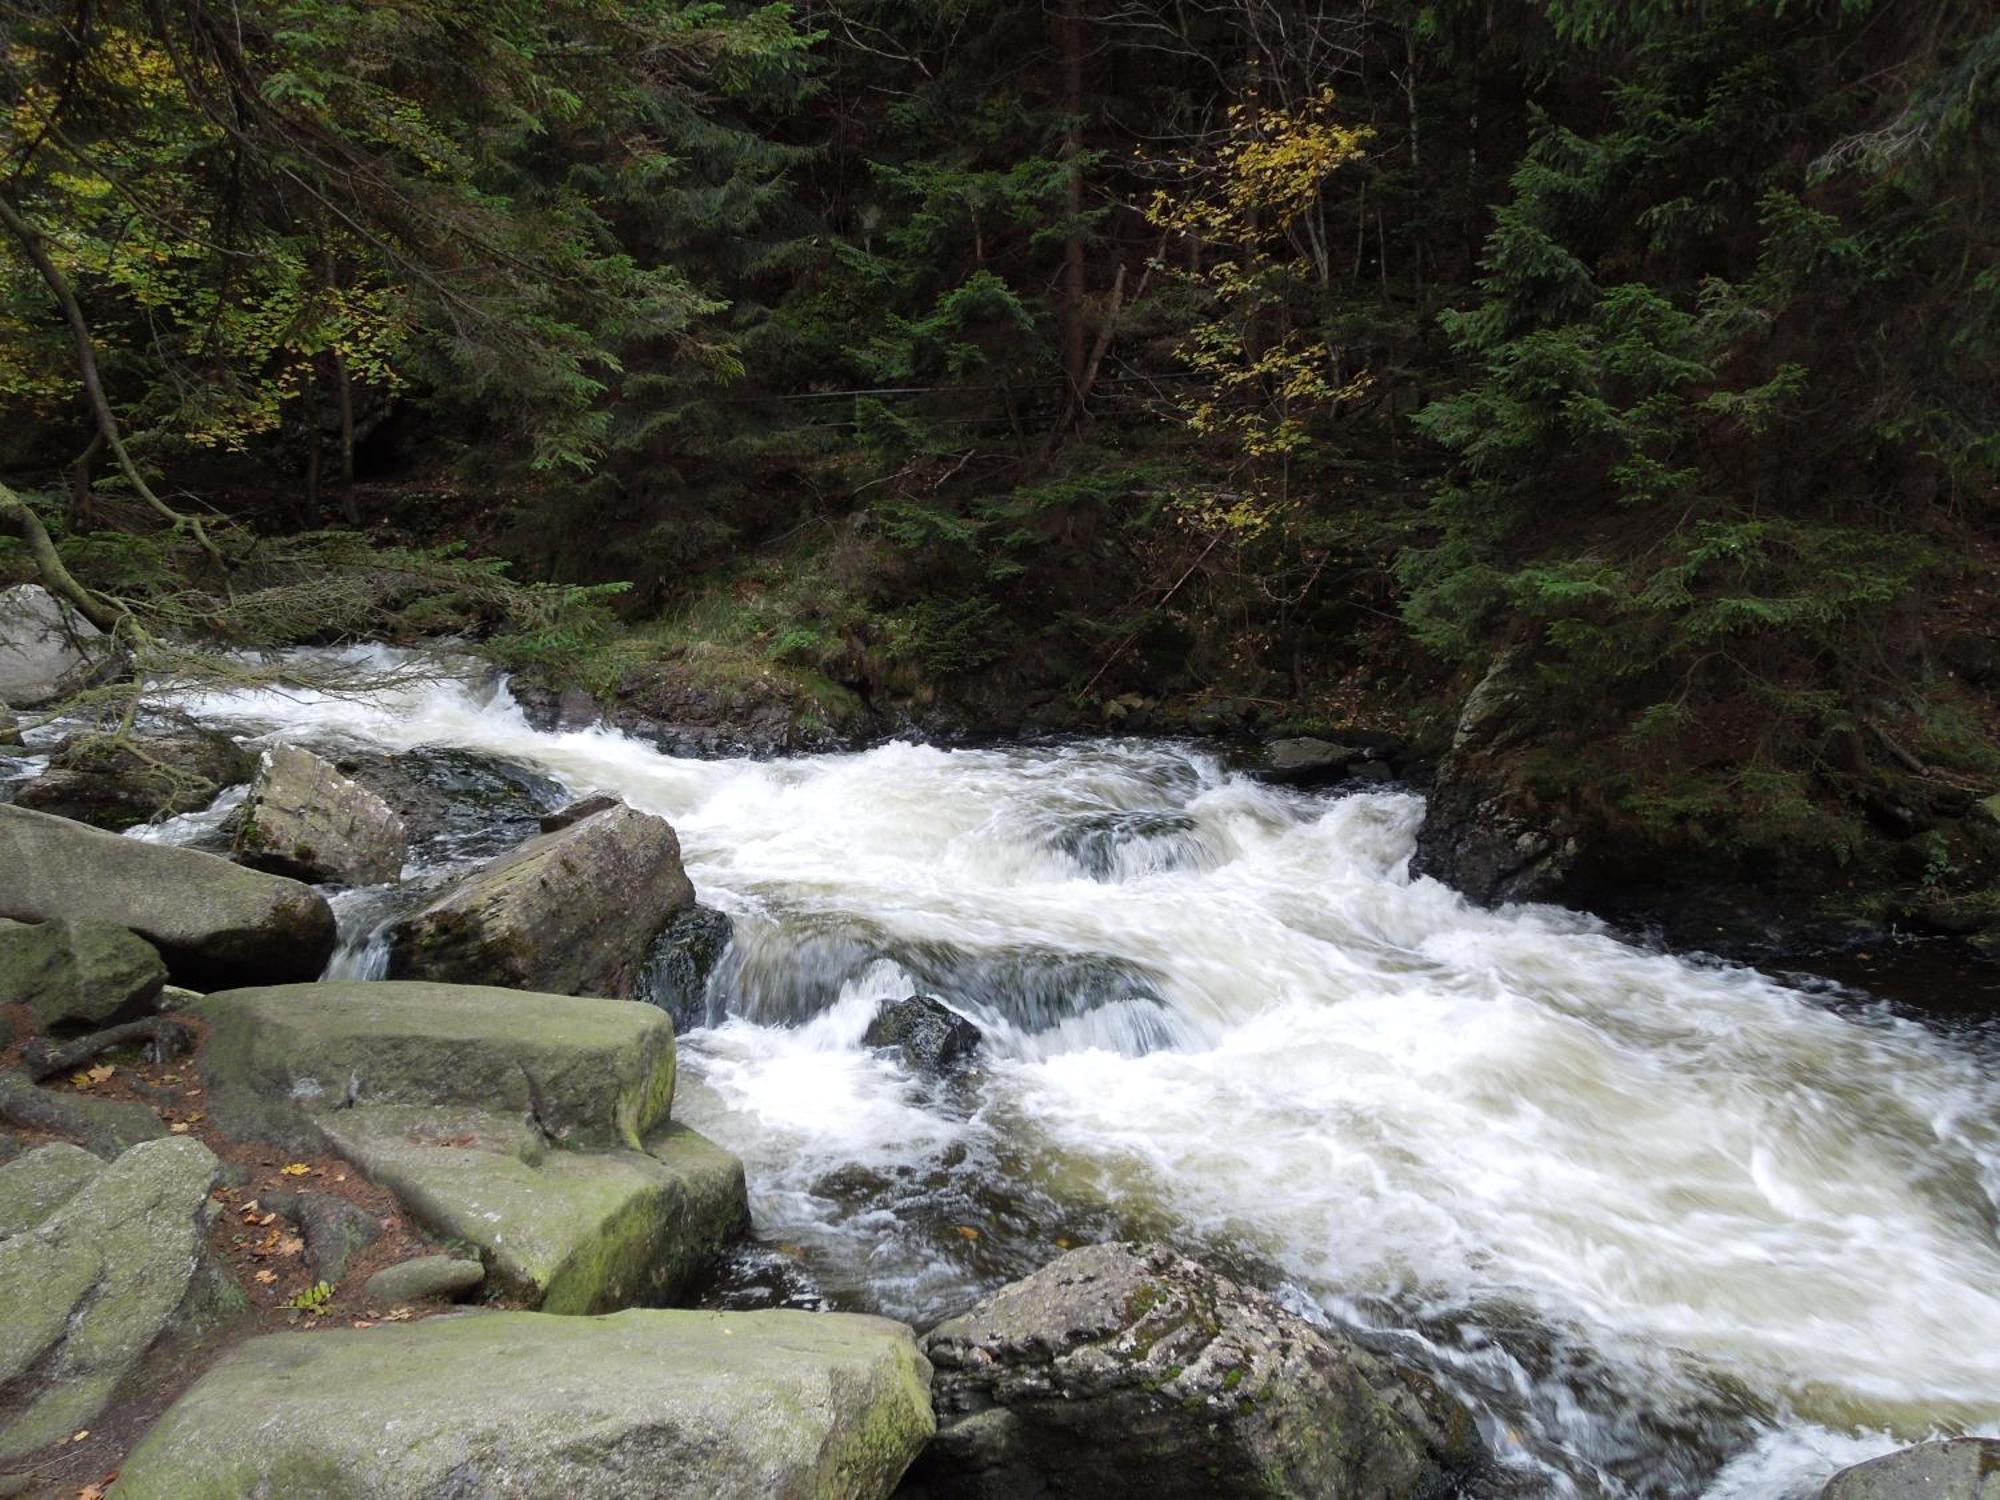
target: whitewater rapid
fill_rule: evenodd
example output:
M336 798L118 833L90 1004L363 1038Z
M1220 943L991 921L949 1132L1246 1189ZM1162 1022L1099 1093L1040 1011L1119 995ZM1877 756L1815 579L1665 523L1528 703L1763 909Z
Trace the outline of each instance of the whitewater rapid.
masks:
M199 718L336 750L460 749L534 770L566 793L605 789L674 823L700 897L735 919L737 945L709 994L711 1024L685 1037L678 1115L745 1158L761 1241L828 1302L929 1322L1075 1243L1113 1233L1164 1234L1436 1371L1468 1399L1521 1494L1804 1497L1838 1465L1938 1432L2000 1432L2000 1090L1991 1040L1930 1029L1852 996L1806 993L1744 968L1692 963L1623 944L1590 919L1547 906L1482 911L1407 869L1422 801L1397 791L1319 799L1247 782L1194 748L1139 741L952 751L899 742L861 753L766 761L676 759L612 730L536 731L499 685L438 680L361 701L307 692L238 693L189 703ZM928 1084L860 1043L876 999L916 991L938 994L982 1025L985 1064L971 1081ZM348 964L364 964L381 892L342 896Z

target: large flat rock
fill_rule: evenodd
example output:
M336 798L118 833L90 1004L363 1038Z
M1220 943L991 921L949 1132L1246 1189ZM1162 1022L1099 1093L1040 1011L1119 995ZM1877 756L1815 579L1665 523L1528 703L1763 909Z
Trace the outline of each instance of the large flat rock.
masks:
M585 1500L864 1500L887 1495L932 1432L927 1366L904 1327L881 1319L837 1314L629 1311L605 1318L556 1318L536 1313L479 1313L369 1329L269 1335L232 1350L169 1411L123 1465L119 1500L232 1500L256 1494L298 1500L401 1500L415 1496Z
M675 914L693 907L693 889L683 869L677 836L666 821L620 804L536 838L472 875L392 929L390 973L399 977L496 984L558 993L629 998L636 992L652 942Z
M236 1136L311 1150L321 1138L320 1123L341 1112L351 1086L355 1105L461 1105L524 1117L534 1108L568 1148L641 1147L646 1135L668 1119L673 1095L676 1053L671 1021L654 1007L637 1003L418 981L338 982L219 991L187 1008L210 1027L200 1063L211 1092L210 1109L220 1128Z
M312 978L322 970L337 941L333 915L324 898L311 887L196 851L125 838L58 817L0 803L0 917L36 923L59 919L110 924L135 931L161 952L173 980L198 988Z
M478 1246L492 1281L548 1313L586 1314L670 1302L683 1295L714 1259L750 1227L744 1175L740 1160L686 1127L667 1125L649 1136L643 1149L587 1153L552 1148L520 1118L459 1107L362 1106L324 1117L321 1124L332 1147L394 1193L414 1219L431 1232Z

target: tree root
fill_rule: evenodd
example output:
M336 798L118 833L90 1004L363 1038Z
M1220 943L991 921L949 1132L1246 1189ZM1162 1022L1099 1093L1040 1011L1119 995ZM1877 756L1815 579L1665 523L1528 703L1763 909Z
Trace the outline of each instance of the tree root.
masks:
M153 1040L162 1060L172 1052L191 1049L194 1035L184 1023L169 1016L152 1016L119 1025L59 1044L41 1038L31 1042L23 1049L22 1063L29 1077L36 1083L67 1071L111 1049L139 1040Z

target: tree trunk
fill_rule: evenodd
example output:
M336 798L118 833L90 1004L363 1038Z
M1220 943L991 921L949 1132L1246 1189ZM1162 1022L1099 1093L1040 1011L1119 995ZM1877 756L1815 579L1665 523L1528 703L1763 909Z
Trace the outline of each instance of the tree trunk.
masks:
M95 521L92 485L92 467L103 448L102 434L97 432L86 447L72 463L65 519L70 533L79 533L92 529Z
M1065 11L1059 20L1064 80L1064 107L1067 117L1064 153L1070 167L1067 176L1067 209L1070 225L1065 245L1062 302L1063 359L1069 402L1078 400L1082 389L1086 358L1083 311L1086 288L1085 248L1082 223L1083 203L1082 129L1084 105L1083 78L1084 47L1082 21L1074 11Z

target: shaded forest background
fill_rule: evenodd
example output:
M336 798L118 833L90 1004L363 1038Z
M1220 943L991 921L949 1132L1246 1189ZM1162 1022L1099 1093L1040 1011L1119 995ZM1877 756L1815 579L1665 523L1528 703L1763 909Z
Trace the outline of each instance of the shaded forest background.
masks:
M804 740L914 719L966 724L1397 732L1443 753L1474 683L1510 704L1506 729L1459 747L1459 775L1538 826L1655 861L1693 854L1904 888L1943 925L1991 918L2000 614L1992 598L2000 424L2000 213L1994 149L2000 20L1981 0L1073 0L819 0L793 5L381 0L11 0L0 13L0 513L0 569L66 580L99 622L144 644L197 635L248 646L441 631L480 633L509 664L635 701L782 701Z

